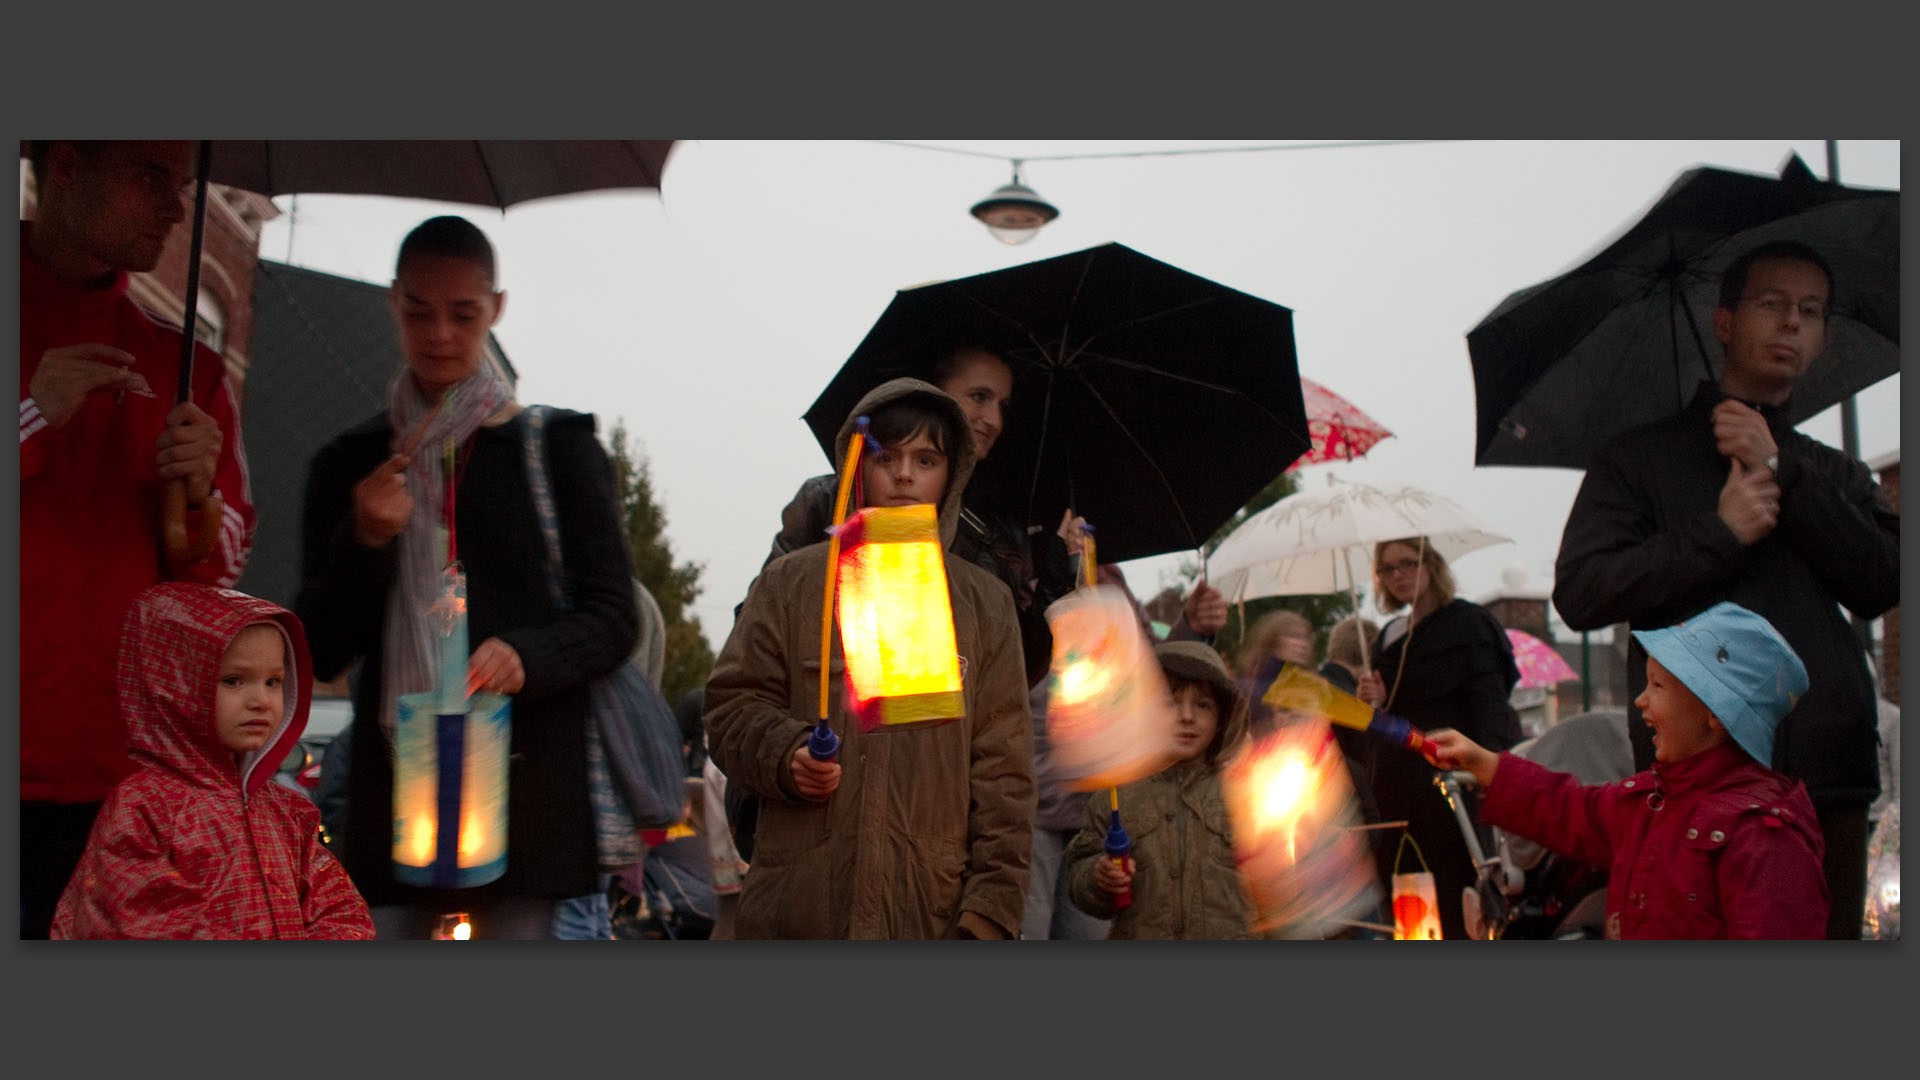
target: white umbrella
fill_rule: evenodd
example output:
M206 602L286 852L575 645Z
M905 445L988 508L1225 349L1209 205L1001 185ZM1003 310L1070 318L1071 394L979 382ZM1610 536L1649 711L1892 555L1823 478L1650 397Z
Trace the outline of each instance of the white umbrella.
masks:
M1411 486L1378 487L1337 481L1324 490L1296 493L1249 517L1228 536L1208 559L1208 579L1230 603L1277 595L1317 595L1349 590L1358 611L1357 582L1370 576L1373 547L1382 541L1421 536L1449 562L1471 551L1513 540L1493 531L1451 499Z

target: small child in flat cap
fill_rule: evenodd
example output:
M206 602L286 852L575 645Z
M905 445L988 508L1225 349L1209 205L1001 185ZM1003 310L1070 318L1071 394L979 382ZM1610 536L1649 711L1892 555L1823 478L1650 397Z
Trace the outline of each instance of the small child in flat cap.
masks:
M1613 784L1593 787L1508 753L1494 754L1454 731L1431 732L1436 765L1470 770L1487 790L1482 820L1609 870L1606 925L1608 938L1713 939L1824 939L1830 903L1822 870L1823 839L1804 785L1769 768L1776 728L1809 684L1805 668L1790 646L1762 616L1724 601L1677 625L1633 633L1647 653L1647 686L1635 703L1652 731L1656 763L1647 771Z

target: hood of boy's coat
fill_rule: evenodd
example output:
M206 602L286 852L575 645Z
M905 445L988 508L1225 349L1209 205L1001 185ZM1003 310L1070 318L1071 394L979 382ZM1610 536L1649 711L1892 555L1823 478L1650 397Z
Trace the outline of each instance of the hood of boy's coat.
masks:
M134 758L156 761L207 787L238 787L247 797L267 783L305 730L311 699L310 661L304 629L296 615L278 605L234 590L187 583L164 583L145 590L134 600L122 627L118 673L119 695ZM220 742L215 725L214 707L220 660L242 628L267 623L280 629L287 652L281 723L267 743L239 760Z
M958 445L948 447L949 476L946 494L937 511L942 548L950 548L957 534L963 490L976 464L971 431L964 411L956 400L932 384L914 378L896 378L877 386L863 397L843 423L836 438L836 475L844 468L846 452L858 418L870 414L886 404L912 396L927 396L936 407L949 413ZM850 496L848 512L849 517L858 507Z

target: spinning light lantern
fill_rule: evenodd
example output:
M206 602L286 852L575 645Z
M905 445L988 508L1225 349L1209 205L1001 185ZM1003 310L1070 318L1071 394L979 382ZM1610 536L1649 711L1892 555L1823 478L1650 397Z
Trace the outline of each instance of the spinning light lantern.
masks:
M447 567L442 592L431 609L439 639L439 684L434 690L400 695L396 709L392 855L396 880L412 885L445 888L480 886L499 878L506 870L508 764L511 740L509 698L488 694L467 695L467 637L464 577L456 565Z
M1254 929L1280 938L1320 938L1363 917L1376 903L1377 886L1364 835L1356 829L1359 814L1345 760L1324 719L1307 716L1285 722L1267 736L1244 746L1223 769L1222 782L1241 880L1254 915Z
M1166 681L1125 591L1115 585L1083 586L1050 606L1047 615L1054 642L1045 724L1054 771L1073 790L1091 790L1124 784L1156 773L1179 758L1175 740L1176 716L1170 707Z

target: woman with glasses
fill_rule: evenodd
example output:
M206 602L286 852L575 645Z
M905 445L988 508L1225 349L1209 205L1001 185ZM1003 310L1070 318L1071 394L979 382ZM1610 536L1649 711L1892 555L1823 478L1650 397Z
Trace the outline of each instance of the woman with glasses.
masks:
M1374 671L1360 680L1360 697L1427 730L1453 728L1489 748L1508 749L1524 737L1518 719L1507 698L1520 675L1504 628L1486 609L1458 597L1445 559L1419 536L1377 544L1374 559L1376 600L1381 613L1407 612L1383 625L1372 653ZM1432 783L1437 771L1412 752L1375 754L1373 777L1374 797L1383 820L1404 819L1436 881L1444 937L1467 937L1460 900L1463 889L1473 886L1476 874L1461 829L1442 793Z

